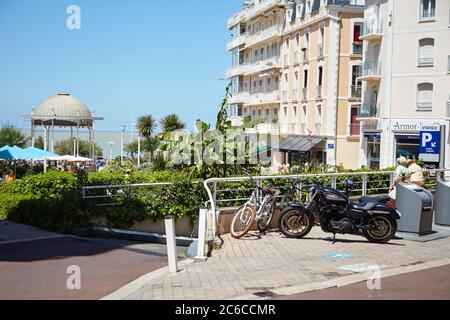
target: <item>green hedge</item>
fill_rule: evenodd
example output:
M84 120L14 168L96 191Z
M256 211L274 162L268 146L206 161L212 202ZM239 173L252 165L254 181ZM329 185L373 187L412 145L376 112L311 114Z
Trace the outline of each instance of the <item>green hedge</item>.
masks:
M197 183L189 178L188 173L173 171L165 171L149 173L134 171L129 174L111 173L74 174L62 172L51 171L46 174L26 177L12 183L4 183L0 185L0 219L8 219L21 223L30 224L48 230L63 232L70 232L72 228L90 226L93 220L100 221L107 220L107 226L115 228L128 228L135 223L146 219L159 220L170 214L177 218L189 217L192 223L196 222L199 207L203 206L208 197L202 183ZM81 190L83 186L138 184L159 182L173 182L170 186L139 187L131 189L108 199L81 200ZM236 183L230 182L218 184L218 189L225 191L218 194L218 200L222 200L249 197L253 185L250 180ZM369 188L380 188L380 193L386 193L389 186L389 174L384 174L381 182L369 176ZM355 188L360 188L361 176L338 177L338 189L343 189L348 178L352 178L355 182ZM288 179L272 180L263 183L274 183L282 192L292 181ZM314 177L303 180L305 184L319 182L331 185L331 178ZM238 205L240 201L219 202L220 207ZM91 193L95 195L105 194L103 190Z

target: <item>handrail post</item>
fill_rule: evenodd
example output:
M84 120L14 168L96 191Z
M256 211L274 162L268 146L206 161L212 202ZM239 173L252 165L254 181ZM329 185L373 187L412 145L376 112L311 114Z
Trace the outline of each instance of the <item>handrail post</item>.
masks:
M206 261L207 259L205 252L206 238L207 216L208 211L207 208L201 208L199 212L198 241L197 256L195 257L195 261L199 262Z
M178 268L177 253L176 249L175 226L175 220L173 216L168 216L166 217L165 218L165 222L166 240L168 260L169 272L172 273L176 273L179 271Z
M332 175L332 188L337 189L337 177L336 175Z
M367 196L367 184L368 178L367 174L363 174L362 179L362 196Z

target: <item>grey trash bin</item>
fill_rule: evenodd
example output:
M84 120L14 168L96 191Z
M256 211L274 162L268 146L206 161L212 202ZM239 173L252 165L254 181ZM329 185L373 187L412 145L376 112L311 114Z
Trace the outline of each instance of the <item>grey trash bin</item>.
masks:
M400 231L419 234L427 234L432 233L433 219L433 197L432 193L414 184L401 184L397 186L397 198L396 203L398 211L401 213L401 218L398 224L398 230Z
M450 182L445 182L437 181L436 198L436 204L435 223L441 225L450 226Z

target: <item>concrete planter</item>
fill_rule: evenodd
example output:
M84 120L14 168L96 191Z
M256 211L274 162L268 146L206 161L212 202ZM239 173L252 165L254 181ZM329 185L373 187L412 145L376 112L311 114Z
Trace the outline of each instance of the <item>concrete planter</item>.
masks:
M237 208L224 208L219 211L218 215L219 231L219 235L227 234L230 233L232 219L235 212ZM281 212L279 207L275 211L274 217L273 217L270 229L277 229L278 227L278 218ZM252 228L252 230L257 230L257 228L256 223Z

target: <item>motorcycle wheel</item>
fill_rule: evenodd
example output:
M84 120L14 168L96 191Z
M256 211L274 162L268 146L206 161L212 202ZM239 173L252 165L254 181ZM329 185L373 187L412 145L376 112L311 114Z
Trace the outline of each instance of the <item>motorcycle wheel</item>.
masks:
M383 244L387 243L394 238L397 231L397 223L394 219L389 216L383 215L374 215L368 220L367 225L371 226L370 228L363 231L363 233L367 240L373 243L378 243Z
M247 205L244 205L237 210L234 215L232 221L230 230L233 238L239 239L245 236L250 230L255 222L256 216L255 210L251 207Z
M299 239L304 237L309 234L313 226L314 222L309 215L295 208L286 208L280 215L278 223L279 228L282 234L288 238L295 238Z

